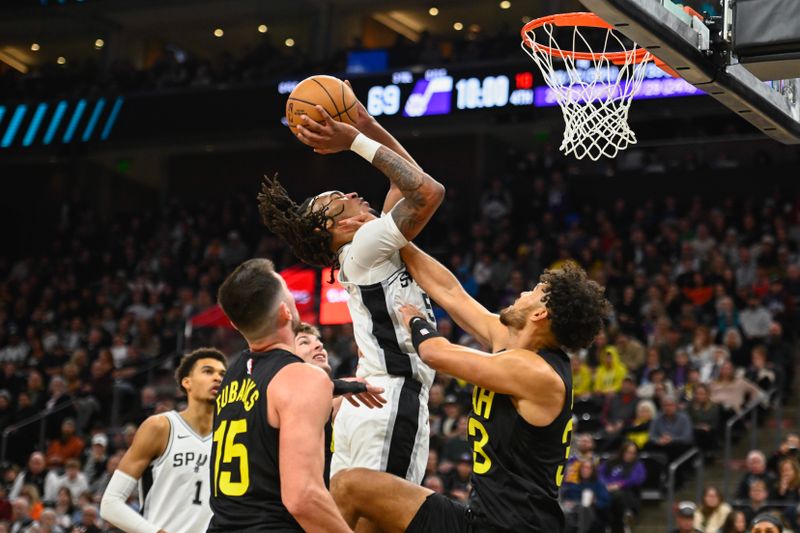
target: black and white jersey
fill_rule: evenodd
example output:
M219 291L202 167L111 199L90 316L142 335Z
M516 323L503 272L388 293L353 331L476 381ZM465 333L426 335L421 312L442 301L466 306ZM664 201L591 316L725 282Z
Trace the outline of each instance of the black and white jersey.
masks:
M362 355L358 367L358 377L387 375L411 378L419 382L427 389L432 385L435 371L423 363L413 347L410 334L402 322L402 316L398 309L404 304L411 304L427 312L429 321L435 323L429 298L407 271L400 257L399 250L408 243L396 225L391 215L386 215L363 225L356 233L352 242L342 247L339 252L340 269L339 280L349 293L348 307L352 318L355 338Z
M170 426L169 440L163 454L148 466L139 482L139 488L142 513L146 520L171 533L190 533L207 530L212 514L209 502L209 459L211 451L211 434L204 436L198 435L184 419L174 410L161 414L168 419Z

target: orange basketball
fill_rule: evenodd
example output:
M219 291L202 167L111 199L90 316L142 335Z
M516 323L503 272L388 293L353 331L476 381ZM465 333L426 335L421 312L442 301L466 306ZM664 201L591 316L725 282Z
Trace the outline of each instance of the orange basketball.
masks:
M354 125L357 117L356 98L351 88L341 80L335 77L324 75L316 75L305 79L296 86L289 96L286 106L286 116L289 126L294 134L297 125L301 123L301 115L307 115L312 119L320 122L322 118L321 114L315 109L314 105L321 105L333 119Z

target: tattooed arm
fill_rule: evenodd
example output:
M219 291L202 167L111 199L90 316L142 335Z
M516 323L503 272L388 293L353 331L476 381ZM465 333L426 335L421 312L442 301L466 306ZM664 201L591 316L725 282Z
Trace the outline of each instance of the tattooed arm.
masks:
M370 162L388 177L391 183L404 197L392 207L391 214L398 228L408 241L417 236L444 199L444 186L425 173L422 169L385 145L380 145ZM350 149L359 132L356 128L345 123L333 120L321 106L316 106L324 121L317 123L304 115L296 129L296 136L302 142L312 147L317 153L328 154Z
M418 235L430 219L443 200L445 190L443 185L399 155L385 146L381 146L375 154L372 164L387 176L403 197L394 207L391 211L391 215L400 231L406 239L411 240Z

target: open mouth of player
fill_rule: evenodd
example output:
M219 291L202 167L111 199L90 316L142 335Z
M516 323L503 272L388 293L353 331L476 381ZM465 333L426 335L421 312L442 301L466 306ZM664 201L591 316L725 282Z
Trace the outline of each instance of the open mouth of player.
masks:
M218 394L219 390L219 387L212 387L211 389L211 393L214 395Z
M321 354L317 354L312 357L313 360L321 362L325 362L326 360L326 359L325 355Z

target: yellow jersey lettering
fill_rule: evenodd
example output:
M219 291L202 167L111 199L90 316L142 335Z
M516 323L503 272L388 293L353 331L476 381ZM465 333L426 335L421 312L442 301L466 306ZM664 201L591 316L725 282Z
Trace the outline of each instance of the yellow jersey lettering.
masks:
M240 382L234 381L224 387L216 399L217 413L219 415L222 409L231 404L238 402L243 404L245 411L250 411L260 396L255 383L252 379L246 378Z
M475 414L489 420L490 416L495 392L476 386L473 388L472 403Z

